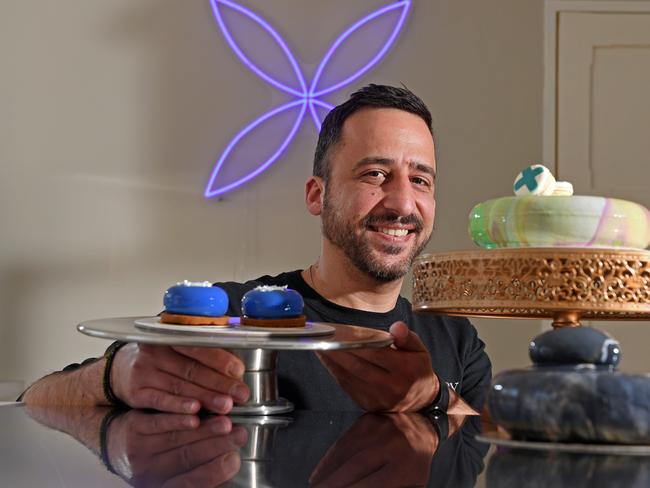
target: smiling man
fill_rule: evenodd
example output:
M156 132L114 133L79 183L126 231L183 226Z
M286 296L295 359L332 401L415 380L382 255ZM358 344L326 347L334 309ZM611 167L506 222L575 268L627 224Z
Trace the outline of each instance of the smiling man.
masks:
M423 250L431 235L435 211L434 187L435 175L435 162L433 140L425 121L416 115L394 108L366 108L351 115L346 119L339 143L325 151L322 162L316 163L315 174L307 183L307 203L311 214L322 216L323 248L321 262L330 258L351 262L363 276L379 283L394 283L392 288L401 286L401 279L408 271L414 258ZM331 166L325 161L336 161Z
M314 353L295 351L280 354L278 364L279 393L293 402L298 409L321 410L417 411L435 409L463 415L480 409L491 378L491 365L473 326L465 319L413 313L409 301L399 295L403 280L412 263L430 239L434 224L436 163L431 115L423 102L406 88L370 85L354 93L349 100L333 109L323 122L315 155L313 175L306 183L305 198L308 211L322 220L321 254L317 262L306 268L241 283L218 283L230 297L229 315L241 315L241 298L245 292L259 285L287 285L303 295L307 320L351 324L391 331L395 344L389 348ZM250 393L242 378L244 367L239 359L223 349L167 347L115 343L105 357L69 367L64 371L41 379L23 395L27 403L102 404L119 401L129 406L195 414L200 408L226 414L235 403L245 402Z

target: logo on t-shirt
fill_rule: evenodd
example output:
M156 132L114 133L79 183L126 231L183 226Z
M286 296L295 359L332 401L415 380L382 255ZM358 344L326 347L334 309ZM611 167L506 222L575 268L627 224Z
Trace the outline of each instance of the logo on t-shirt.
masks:
M458 381L454 382L445 381L445 382L448 386L450 388L455 392L459 384L459 382Z

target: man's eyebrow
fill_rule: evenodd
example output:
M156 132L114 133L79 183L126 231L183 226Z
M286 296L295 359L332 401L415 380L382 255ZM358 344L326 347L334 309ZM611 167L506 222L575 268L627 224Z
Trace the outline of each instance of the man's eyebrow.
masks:
M381 166L392 166L396 164L395 160L391 158L373 156L369 156L358 161L353 167L353 171L357 170L361 167L371 164L375 164ZM430 165L411 160L408 164L411 169L428 174L435 180L436 176L436 170Z
M395 160L390 158L380 157L374 156L371 156L360 159L353 167L353 171L355 171L361 167L371 164L376 164L382 166L391 166L395 164Z
M411 168L421 172L429 174L433 179L434 181L436 178L436 170L431 166L427 164L415 162L410 162L409 165Z

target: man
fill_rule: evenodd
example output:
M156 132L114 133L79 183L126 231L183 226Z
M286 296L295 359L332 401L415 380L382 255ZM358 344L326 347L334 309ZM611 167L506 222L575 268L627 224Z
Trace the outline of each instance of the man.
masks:
M240 296L257 285L287 285L303 294L307 319L388 329L395 340L391 348L314 353L294 351L280 354L278 369L280 394L295 403L297 408L384 411L417 411L435 406L454 414L466 414L480 408L491 376L490 363L474 328L466 319L414 314L408 301L398 295L406 272L431 237L435 213L434 196L436 165L430 113L422 101L407 89L369 84L327 115L321 130L315 156L313 176L306 183L305 200L308 211L322 220L322 246L319 260L304 270L263 277L247 283L220 283L230 296L230 315L240 315ZM181 413L195 413L202 409L228 414L234 403L244 403L251 392L242 380L244 365L237 357L222 349L148 346L134 343L111 348L107 357L40 379L23 395L26 403L75 404L102 404L119 401L136 408L148 408Z

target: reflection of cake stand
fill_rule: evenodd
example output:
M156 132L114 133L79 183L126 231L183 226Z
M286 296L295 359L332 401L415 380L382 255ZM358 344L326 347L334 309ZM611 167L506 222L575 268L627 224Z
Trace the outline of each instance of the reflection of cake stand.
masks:
M232 479L220 486L231 488L257 486L262 487L271 486L269 479L269 470L272 466L274 442L278 431L289 426L293 422L291 418L280 416L244 416L238 417L231 416L232 424L245 428L248 434L248 442L239 452L241 462L240 469L236 476Z
M579 328L582 319L609 320L650 320L650 252L639 250L576 248L505 248L435 254L419 257L414 266L413 310L465 316L551 319L555 330L539 336L531 342L531 359L534 352L545 357L544 361L535 361L537 368L507 371L496 377L488 396L488 403L493 419L521 439L636 444L650 443L650 427L647 420L650 415L650 377L614 372L620 353L617 342L610 338L595 344L595 360L584 360L590 338L601 333L590 328Z
M110 318L83 322L78 327L79 331L90 336L115 340L161 345L192 346L223 348L228 349L242 359L246 367L244 380L250 388L251 393L248 403L241 405L236 405L231 412L235 415L264 415L285 413L293 410L293 405L288 401L278 396L276 367L278 351L302 350L332 350L386 347L392 343L392 337L386 332L354 326L335 324L307 323L308 327L332 327L332 332L327 335L274 335L272 331L266 334L252 333L246 334L243 329L241 334L221 333L215 327L215 332L210 334L193 332L190 326L186 332L175 330L165 330L137 326L135 321L145 321L153 318L127 317L125 318Z

